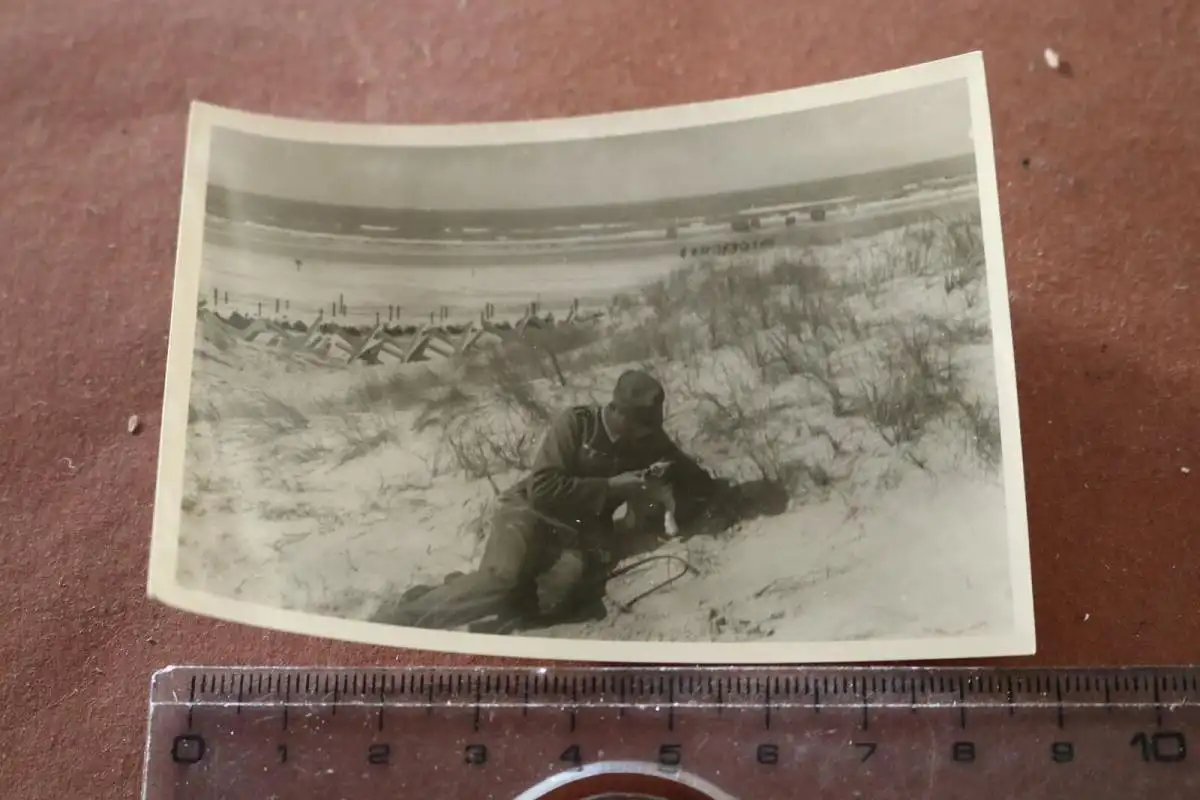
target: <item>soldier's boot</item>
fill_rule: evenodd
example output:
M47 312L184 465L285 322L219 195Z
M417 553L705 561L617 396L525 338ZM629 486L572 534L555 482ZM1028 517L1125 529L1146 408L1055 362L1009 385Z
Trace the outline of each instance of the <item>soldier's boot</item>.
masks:
M438 629L453 629L482 618L503 612L510 603L515 589L515 583L495 574L479 572L461 576L455 580L432 588L416 597L401 598L395 603L385 603L370 620L385 624Z
M399 599L402 602L408 602L413 601L421 597L437 588L437 584L422 584L411 587L403 592Z
M374 621L382 621L382 618L394 616L400 613L398 610L442 586L449 585L466 574L459 571L454 571L445 576L441 584L418 584L407 589L397 598L389 598L385 600L381 609L375 616Z

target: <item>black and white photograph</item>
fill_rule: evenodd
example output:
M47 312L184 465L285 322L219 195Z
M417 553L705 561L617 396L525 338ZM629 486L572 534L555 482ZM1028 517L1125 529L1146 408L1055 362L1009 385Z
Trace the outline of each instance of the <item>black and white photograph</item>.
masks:
M571 118L436 126L381 125L289 119L194 103L188 130L148 591L160 603L211 617L318 637L427 650L545 659L694 663L819 663L1031 655L1035 637L1020 429L998 192L983 57L974 53L873 75L749 97Z

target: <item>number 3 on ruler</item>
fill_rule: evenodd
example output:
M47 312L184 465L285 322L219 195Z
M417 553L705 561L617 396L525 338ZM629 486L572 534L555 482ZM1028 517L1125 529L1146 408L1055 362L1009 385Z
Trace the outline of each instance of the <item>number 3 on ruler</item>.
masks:
M486 745L478 744L472 744L465 747L465 763L473 765L482 765L487 763L488 757L488 751Z

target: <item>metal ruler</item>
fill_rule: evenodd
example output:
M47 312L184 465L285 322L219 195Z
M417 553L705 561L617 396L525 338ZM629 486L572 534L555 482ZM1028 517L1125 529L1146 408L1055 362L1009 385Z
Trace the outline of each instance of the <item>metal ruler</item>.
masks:
M153 675L144 780L144 800L268 800L418 798L519 800L628 797L697 800L789 798L1022 798L1200 798L1200 667L1095 669L901 668L459 668L373 669L175 667Z

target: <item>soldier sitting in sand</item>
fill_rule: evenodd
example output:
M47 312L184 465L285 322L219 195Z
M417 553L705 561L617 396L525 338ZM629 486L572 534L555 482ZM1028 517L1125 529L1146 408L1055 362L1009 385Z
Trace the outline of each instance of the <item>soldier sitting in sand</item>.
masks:
M644 371L627 371L619 377L610 403L569 408L553 422L540 446L530 475L502 494L490 520L489 534L479 568L436 587L418 587L380 609L371 621L387 624L451 630L492 616L547 624L578 608L590 591L594 602L610 566L607 556L615 537L614 513L624 504L634 505L657 492L653 481L664 481L677 500L669 509L684 526L723 486L679 448L663 430L665 393L661 383Z

